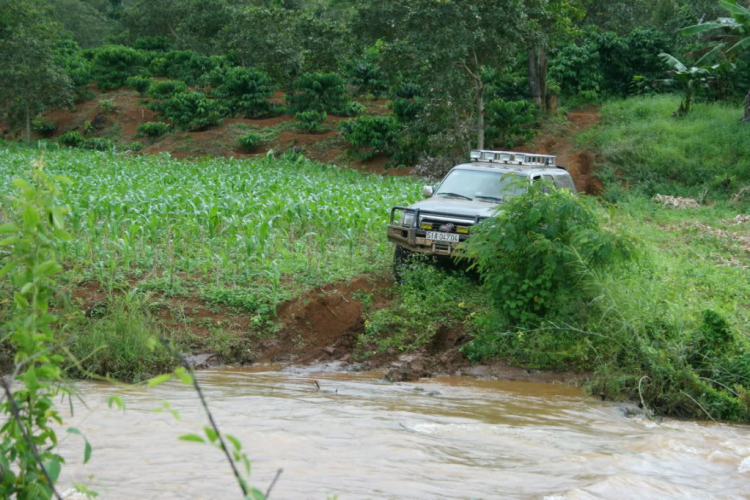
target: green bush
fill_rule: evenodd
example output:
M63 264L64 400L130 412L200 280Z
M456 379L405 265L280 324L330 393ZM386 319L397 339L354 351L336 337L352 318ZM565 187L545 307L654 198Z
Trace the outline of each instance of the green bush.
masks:
M314 111L332 113L339 113L346 105L348 101L345 82L340 75L333 73L309 73L301 76L294 84L295 93L288 97L291 109L295 112Z
M93 150L98 151L110 151L116 148L112 140L103 138L92 138L88 139L79 146L83 149Z
M302 112L296 113L295 118L299 121L302 128L310 132L314 132L318 131L327 118L327 114L315 111L306 111Z
M151 86L154 82L151 78L139 76L134 76L127 79L125 86L134 90L138 91L141 96L145 96Z
M342 116L353 117L358 116L363 114L368 110L365 106L360 103L355 101L352 101L348 103L341 109L339 114Z
M125 151L131 151L136 152L140 151L144 149L144 144L143 144L139 142L135 141L125 145L122 149Z
M33 129L37 131L41 136L47 137L53 134L57 129L57 125L53 123L47 122L42 115L37 115L33 121L31 125Z
M415 120L420 112L421 112L424 106L420 98L411 99L397 98L392 102L392 108L395 115L401 123L409 123Z
M363 159L369 158L378 153L391 153L396 148L399 138L399 125L394 117L386 116L363 116L358 118L341 122L339 127L345 140L357 149L359 157Z
M554 189L544 181L535 183L526 193L512 198L504 203L502 212L478 225L473 236L465 244L467 255L474 259L472 264L478 270L498 316L511 325L533 325L544 319L565 314L572 308L580 307L584 298L579 285L580 269L605 269L613 265L630 260L635 254L635 246L631 241L604 229L593 201L587 198L578 197L565 190Z
M75 131L71 131L66 133L62 135L57 139L60 144L70 147L80 147L86 140L84 136L80 133Z
M272 110L272 105L267 99L272 96L275 88L269 74L253 68L231 67L233 68L221 68L214 71L211 76L211 83L215 89L215 95L228 101L229 108L235 113L239 113L248 118L255 118L269 114Z
M249 133L240 137L238 141L242 147L248 151L252 150L260 143L262 139L261 135L254 133Z
M387 88L382 72L378 64L365 58L348 63L346 69L349 78L349 82L354 86L358 95L372 94L375 99L381 98L385 92Z
M187 91L187 85L181 81L156 81L151 84L148 94L149 97L157 99L168 99L179 93Z
M89 59L85 58L77 43L72 40L59 40L56 44L54 50L54 58L57 63L70 78L76 90L77 95L80 96L83 92L83 87L92 82L92 63Z
M191 86L207 84L209 74L214 70L227 64L225 57L215 56L203 56L194 51L170 51L154 59L150 65L150 71L155 76L180 80Z
M94 54L92 63L93 71L93 78L97 81L97 85L99 89L104 91L116 88L124 87L128 78L140 74L144 71L143 67L147 60L146 55L142 52L129 47L113 45L108 45L94 49Z
M488 103L486 108L487 114L487 139L490 143L497 142L501 148L514 148L517 144L528 141L532 136L534 132L532 127L536 121L536 106L528 101L506 101L502 99L497 99Z
M138 132L137 136L142 137L150 137L154 138L159 137L171 131L172 128L170 124L162 122L145 122L138 125Z
M158 112L183 130L197 131L221 124L224 108L221 102L207 98L203 93L197 92L176 93L171 99L149 103L149 108Z

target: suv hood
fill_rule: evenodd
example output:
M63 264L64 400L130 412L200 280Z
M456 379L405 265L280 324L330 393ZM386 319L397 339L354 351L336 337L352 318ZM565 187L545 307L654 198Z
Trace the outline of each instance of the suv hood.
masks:
M482 218L491 217L495 215L499 205L497 204L478 201L471 201L457 198L437 197L433 197L416 203L409 206L410 209L416 209L440 212L473 218L477 216Z

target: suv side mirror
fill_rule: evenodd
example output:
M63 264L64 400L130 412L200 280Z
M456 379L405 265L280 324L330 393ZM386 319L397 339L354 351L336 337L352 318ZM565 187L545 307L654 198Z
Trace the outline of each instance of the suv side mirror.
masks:
M434 190L432 186L428 185L427 185L423 187L422 195L426 198L432 197Z

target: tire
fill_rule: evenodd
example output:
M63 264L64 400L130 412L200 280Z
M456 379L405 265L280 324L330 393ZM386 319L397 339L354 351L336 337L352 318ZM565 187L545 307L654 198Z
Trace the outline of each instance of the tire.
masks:
M411 260L413 253L409 250L403 247L396 245L394 252L393 263L393 272L394 278L397 283L401 283L402 279L402 273L404 268L408 265Z

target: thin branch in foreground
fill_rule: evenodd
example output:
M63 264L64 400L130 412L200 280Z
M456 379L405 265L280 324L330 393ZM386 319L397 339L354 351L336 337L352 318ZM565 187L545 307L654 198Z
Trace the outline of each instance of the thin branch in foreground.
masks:
M272 490L283 471L283 469L279 468L273 480L269 486L264 496L265 500L269 500L268 499Z
M197 393L204 409L208 417L211 426L216 434L221 447L229 462L235 477L243 493L244 497L247 497L249 493L246 483L242 478L231 455L223 437L208 406L194 371L192 367L183 355L178 353L182 364L191 376L193 386Z
M35 444L31 438L27 433L17 407L9 386L6 380L1 381L5 394L8 399L11 412L13 417L16 421L24 437L27 442L32 453L44 475L55 497L59 500L63 500L61 496L55 488L54 484L45 467L42 461Z

